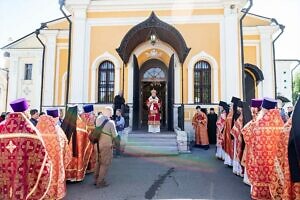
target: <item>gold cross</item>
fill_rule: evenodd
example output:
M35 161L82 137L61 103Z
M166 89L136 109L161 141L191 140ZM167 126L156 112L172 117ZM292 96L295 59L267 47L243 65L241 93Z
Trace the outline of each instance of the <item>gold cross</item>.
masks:
M12 141L10 141L8 145L6 146L6 150L7 149L11 152L9 153L13 153L14 150L17 146L14 145Z

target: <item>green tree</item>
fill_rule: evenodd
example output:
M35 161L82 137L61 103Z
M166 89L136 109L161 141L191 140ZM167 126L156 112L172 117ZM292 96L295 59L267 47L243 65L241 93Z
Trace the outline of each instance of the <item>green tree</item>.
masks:
M293 103L295 103L299 95L300 91L300 73L298 72L299 73L295 74L294 78L292 92L293 90Z

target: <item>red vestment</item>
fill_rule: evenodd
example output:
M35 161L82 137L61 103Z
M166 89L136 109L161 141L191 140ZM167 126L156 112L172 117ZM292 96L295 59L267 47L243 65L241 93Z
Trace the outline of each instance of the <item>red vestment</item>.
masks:
M91 134L92 132L95 128L95 124L96 116L94 114L88 113L83 113L80 115L83 121L87 124L87 128L88 134ZM88 164L87 173L93 172L95 171L96 163L96 152L95 154L93 146L91 143L92 153Z
M235 155L236 157L234 159L238 160L239 163L241 163L243 152L242 145L243 139L241 133L241 131L243 127L243 115L241 114L237 120L235 122L233 127L231 131L231 133L233 136L236 142L236 150Z
M231 138L232 121L233 115L233 111L230 111L228 115L227 116L225 124L224 137L224 141L223 146L224 144L223 148L226 153L230 156L230 159L233 159L233 142Z
M207 116L202 112L200 113L195 113L195 114L192 120L192 124L195 130L195 134L196 144L199 145L209 145L208 135L207 128Z
M254 199L271 199L270 186L272 182L274 170L275 157L277 152L277 145L282 131L283 123L281 119L279 111L276 109L266 111L262 117L258 117L256 121L251 122L243 129L242 133L244 137L245 142L247 146L248 154L246 158L246 168L249 179L252 186L251 197Z
M223 130L225 126L226 118L226 114L227 113L223 112L218 119L216 123L217 129L217 146L223 147L221 146L223 146L224 138L224 134Z
M5 122L0 124L0 198L6 200L36 200L43 199L48 191L50 186L52 174L52 164L48 155L42 138L40 133L25 116L23 113L10 113Z
M160 100L158 97L153 98L151 95L146 102L149 110L148 115L148 125L160 125L160 109L161 105Z
M292 122L291 117L284 126L277 145L277 151L274 164L274 173L272 176L272 181L270 186L270 190L272 198L273 199L292 200L296 200L300 199L300 183L292 183L289 165L288 156L288 146L290 133L292 125Z
M67 137L62 130L57 124L57 120L48 115L44 115L39 118L37 128L40 132L44 140L46 149L50 157L52 164L53 168L50 188L47 193L44 199L63 199L66 194L66 190L65 171L66 167L72 159L72 155L70 150L69 150Z
M92 153L92 146L89 140L88 135L89 135L87 129L86 123L78 116L77 121L77 129L76 127L77 134L77 146L73 147L72 142L70 142L69 143L70 150L73 152L73 148L78 148L77 149L78 151L78 155L77 157L73 157L66 170L66 179L70 181L81 181L84 179L86 172L89 160ZM70 140L71 141L72 141L73 134Z

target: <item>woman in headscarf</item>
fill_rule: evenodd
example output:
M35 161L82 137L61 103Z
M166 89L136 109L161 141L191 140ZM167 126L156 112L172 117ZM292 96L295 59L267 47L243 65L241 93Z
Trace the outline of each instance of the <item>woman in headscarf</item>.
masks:
M67 167L66 172L66 179L70 181L81 181L84 179L92 149L89 144L90 144L86 123L79 117L78 112L77 106L72 106L74 107L69 107L67 111L61 127L65 133L69 142L69 146L72 152L72 159Z

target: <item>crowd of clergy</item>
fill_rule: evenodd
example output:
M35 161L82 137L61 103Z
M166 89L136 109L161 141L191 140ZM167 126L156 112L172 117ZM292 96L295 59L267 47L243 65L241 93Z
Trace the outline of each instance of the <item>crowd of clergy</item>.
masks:
M105 177L110 164L112 160L114 142L118 136L115 123L111 118L114 112L111 107L106 107L102 114L97 117L95 116L93 105L83 105L83 112L79 112L77 106L68 107L64 117L60 117L60 111L56 108L51 108L41 115L38 114L37 110L32 109L29 114L29 105L25 98L21 98L10 103L13 112L7 114L0 124L0 200L16 200L63 199L66 194L66 181L78 182L84 180L86 174L94 171L94 185L98 188L109 186L105 181ZM91 143L89 136L95 128L95 126L100 126L105 122L102 130L106 133L101 135L97 145Z
M278 102L274 99L267 98L261 99L252 99L251 105L243 101L236 97L232 97L230 106L226 102L220 101L219 104L220 114L216 123L217 129L216 157L224 162L224 164L232 168L233 173L243 178L244 183L251 186L251 198L257 200L267 200L271 199L278 200L300 200L300 100L297 101L293 113L289 112L289 118L282 117L281 110L277 106Z

